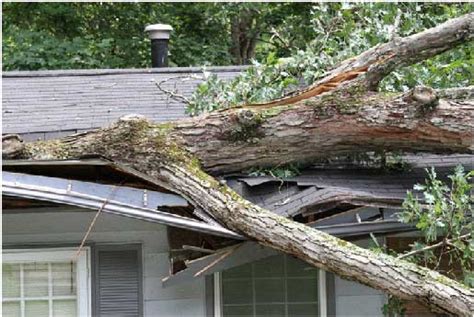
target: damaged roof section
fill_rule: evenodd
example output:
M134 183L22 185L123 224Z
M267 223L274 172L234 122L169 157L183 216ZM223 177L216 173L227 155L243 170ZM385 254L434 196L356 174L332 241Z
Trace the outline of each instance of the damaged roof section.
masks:
M423 155L418 157L411 156L406 158L412 167L395 173L378 169L363 168L341 169L322 168L305 170L298 176L282 179L267 176L255 177L239 177L230 184L251 201L280 215L289 217L314 215L324 217L332 210L344 210L351 207L366 206L381 208L399 209L406 196L407 190L413 190L413 186L418 183L424 183L427 174L424 168L430 166L435 166L438 177L443 180L447 180L447 176L454 171L455 166L463 165L466 170L474 170L474 157L470 155L436 156Z
M273 255L276 251L264 248L250 241L239 242L246 238L228 229L203 210L194 208L185 199L175 194L166 186L131 168L102 158L90 158L81 160L63 161L3 161L3 194L9 208L22 208L33 201L40 201L104 211L124 216L165 225L169 228L171 275L163 280L166 287L177 283ZM393 173L377 169L360 169L316 168L305 170L298 176L282 179L266 177L235 176L227 178L227 183L242 196L264 208L332 235L348 239L375 234L393 234L416 230L413 226L398 222L396 215L408 191L417 183L423 183L426 175L423 167L434 165L440 178L445 179L460 163L467 170L474 169L474 156L459 155L454 156L424 156L411 159L411 169Z
M406 196L407 190L412 190L415 184L424 182L426 175L424 168L435 165L438 177L445 180L458 164L463 165L466 170L474 169L474 157L470 155L436 156L428 155L407 157L412 169L395 173L377 169L353 169L322 168L303 171L299 176L283 179L263 176L259 177L244 176L228 178L226 183L248 200L279 215L292 218L316 229L338 237L349 239L373 234L378 235L396 234L416 230L415 226L398 222L397 214ZM217 272L277 254L277 252L250 241L246 241L235 245L218 250L211 254L201 253L202 257L184 260L185 269L177 271L162 280L165 288L188 280Z
M221 226L160 210L163 207L187 207L189 203L177 195L146 190L140 190L118 185L114 186L81 181L18 173L2 172L2 194L6 196L45 201L95 210L100 210L104 212L157 223L235 239L242 239L241 236Z

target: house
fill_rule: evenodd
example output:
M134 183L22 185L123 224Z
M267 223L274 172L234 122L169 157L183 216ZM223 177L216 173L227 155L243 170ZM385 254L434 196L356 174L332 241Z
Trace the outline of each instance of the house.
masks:
M310 267L295 259L258 245L227 229L205 212L194 208L183 198L158 185L146 176L128 167L101 157L86 157L75 160L3 161L2 183L3 211L3 316L330 316L380 316L387 297L381 292ZM317 166L284 180L265 176L231 175L225 181L247 199L274 212L367 247L375 242L405 246L416 233L415 228L398 222L395 216L407 190L424 179L423 168L435 165L443 178L459 163L474 169L473 157L468 155L405 157L413 169L399 173L363 168L342 162ZM181 76L201 72L195 68L161 68L140 70L106 70L7 72L3 73L3 133L16 133L26 140L46 140L101 127L128 113L141 113L157 123L185 117L184 106L157 89L156 82L167 80L164 87L172 90L178 87L181 94L189 95L197 84L196 80L182 81ZM208 69L222 78L232 78L241 71L241 67L216 67ZM420 316L427 313L414 304L410 308L412 315Z

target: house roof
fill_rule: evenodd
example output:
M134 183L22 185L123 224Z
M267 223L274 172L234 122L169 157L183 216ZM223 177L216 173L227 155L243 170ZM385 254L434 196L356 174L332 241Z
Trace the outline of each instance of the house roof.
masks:
M404 161L410 163L410 167L405 170L395 172L378 169L358 168L335 169L330 167L326 168L317 168L304 170L300 175L283 179L265 176L255 177L238 177L237 180L244 183L245 187L240 189L247 199L279 214L285 216L295 216L299 214L306 216L310 214L320 214L343 205L362 206L369 206L381 208L400 208L408 190L412 190L414 185L418 183L423 183L427 175L425 168L435 165L438 178L446 180L448 175L452 173L457 165L462 165L467 170L474 170L474 155L458 155L442 156L426 155L409 155Z
M202 75L202 68L183 67L179 68L92 70L19 71L15 72L4 72L2 76L3 102L2 100L3 128L2 133L13 133L20 134L24 140L51 139L74 133L101 127L115 121L120 117L132 113L141 114L156 122L175 120L185 116L185 106L182 102L174 100L157 88L156 82L167 81L161 85L166 90L176 91L180 94L189 97L200 81L199 79L189 79L191 75L197 76ZM228 67L211 67L207 70L226 80L234 77L246 68L241 66L230 66Z
M132 113L142 114L156 122L175 120L186 116L184 103L172 99L157 88L156 82L166 81L161 87L189 97L200 80L182 78L201 74L200 68L163 68L158 69L92 70L21 72L7 72L3 74L3 133L18 133L26 140L49 139L101 127L116 120L121 116ZM403 161L410 164L411 169L396 173L373 169L331 163L303 171L301 175L284 179L238 175L227 178L228 184L250 201L283 216L293 217L327 233L346 238L374 233L395 233L414 230L413 226L397 222L393 212L401 205L407 190L412 189L414 184L423 182L426 177L424 167L435 166L439 175L444 179L459 163L467 169L474 169L474 155L410 155L403 157ZM160 196L167 191L137 172L103 159L72 161L53 161L39 162L23 161L3 162L4 169L12 181L1 185L11 191L11 197L35 198L73 205L78 198L84 207L97 208L107 199L107 193L111 191L110 183L117 184L122 176L127 175L126 191L130 194L143 195L135 190L137 186L143 190L159 190L152 195ZM239 238L239 234L229 231L202 210L192 210L192 217L182 219L179 209L159 211L160 215L155 214L156 208L144 210L137 202L138 197L133 204L129 203L123 211L124 203L118 200L106 210L128 216L138 215L142 219L234 238ZM224 257L228 249L220 250L208 257L188 263L191 270L184 271L165 282L171 285L207 268L205 274L226 266L235 258L251 260L250 256L242 258L241 254L255 254L269 256L264 252L260 252L253 242L246 242ZM233 78L242 71L244 67L214 67L207 69L223 79ZM54 189L57 184L65 192L59 197L47 197L44 182L51 183L48 188ZM71 195L67 189L66 183L85 190L82 194L91 196L89 200ZM26 184L23 189L16 173L26 173L20 176ZM101 190L104 194L100 198L95 197ZM228 256L228 261L215 261ZM99 184L87 184L92 181Z

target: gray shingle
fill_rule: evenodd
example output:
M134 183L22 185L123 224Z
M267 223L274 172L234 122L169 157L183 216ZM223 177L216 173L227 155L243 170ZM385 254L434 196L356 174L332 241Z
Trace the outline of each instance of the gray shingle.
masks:
M176 77L201 74L200 68L166 68L164 69L107 70L78 70L27 72L5 72L2 77L3 99L3 133L16 133L23 134L45 132L48 139L49 132L84 130L100 127L110 123L127 114L134 113L141 114L156 122L175 120L185 116L185 105L170 98L156 87L154 80L158 82L170 78L176 78L163 84L164 88L172 90L176 89L181 95L190 96L200 80L195 79L183 81ZM217 67L207 69L223 79L230 79L239 74L246 67Z

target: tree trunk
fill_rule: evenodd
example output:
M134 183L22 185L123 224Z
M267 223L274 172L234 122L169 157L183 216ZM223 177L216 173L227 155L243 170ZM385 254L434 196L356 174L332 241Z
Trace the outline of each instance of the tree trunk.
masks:
M156 183L185 197L196 207L206 211L230 228L262 244L297 257L313 265L404 299L420 301L433 310L463 316L470 316L474 310L474 291L435 272L388 255L374 253L301 224L279 216L250 203L206 173L217 174L240 170L253 166L267 166L295 162L309 162L317 158L348 153L381 149L423 151L450 153L455 152L474 153L474 103L472 99L472 88L462 91L461 95L469 99L460 101L454 91L442 92L448 99L439 99L436 91L425 87L416 88L405 94L383 94L370 91L391 69L435 55L472 38L474 14L469 14L419 34L379 46L343 63L328 75L307 89L267 104L242 106L172 123L153 124L140 117L129 116L106 128L53 141L32 143L22 146L14 136L4 137L4 157L19 157L33 159L73 159L89 154L98 154L128 165L152 177Z
M257 12L247 8L243 8L241 12L231 19L231 45L230 52L233 57L234 64L239 65L245 65L250 64L251 60L255 57L255 49L259 34L259 26L256 18Z
M247 169L254 166L274 166L297 162L311 162L318 158L364 151L388 150L421 151L444 153L472 153L474 149L474 100L438 99L436 91L428 88L417 88L407 94L397 95L389 95L366 92L359 92L348 93L344 91L310 98L291 105L274 106L270 108L260 107L246 107L217 112L171 124L176 142L190 151L200 159L205 170L214 174L220 174Z

